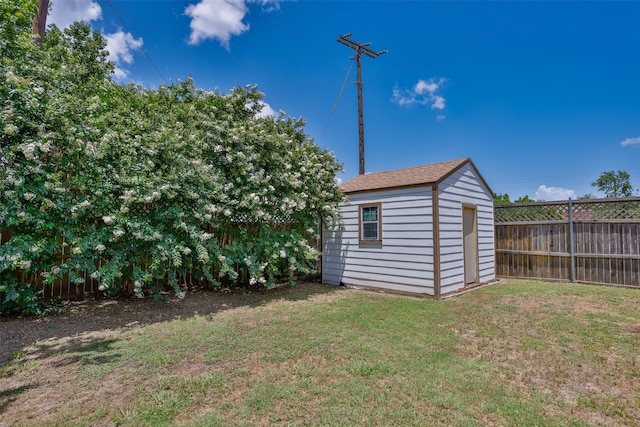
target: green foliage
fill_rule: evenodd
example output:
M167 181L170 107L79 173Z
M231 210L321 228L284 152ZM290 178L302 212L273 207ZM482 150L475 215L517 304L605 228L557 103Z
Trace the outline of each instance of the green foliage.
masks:
M528 195L524 195L514 201L514 203L532 203L537 201L535 200L530 198Z
M24 28L30 28L33 18L37 11L37 5L35 1L31 0L0 0L0 29L2 36L0 39L0 53L4 60L11 58L17 58L27 52L32 44L32 37L30 32L26 32Z
M508 194L507 193L501 194L496 193L495 195L494 193L494 204L498 205L507 204L511 204L510 199Z
M597 180L590 185L595 187L600 191L605 193L605 197L612 198L631 197L633 193L633 188L630 182L630 177L629 173L622 171L610 171L606 172L603 172Z
M338 216L337 205L344 197L335 184L335 175L341 168L331 153L315 145L304 133L304 120L285 116L258 118L262 95L254 86L236 87L228 95L200 90L190 78L152 90L133 85L119 85L110 80L114 65L106 59L105 40L85 24L76 23L63 32L51 25L41 46L31 43L30 29L33 4L0 1L0 153L0 230L9 230L12 238L0 247L0 282L9 283L17 272L38 274L49 284L69 275L75 283L82 284L86 270L106 293L158 291L164 279L179 293L178 277L186 271L210 284L272 284L277 276L287 276L293 271L305 272L319 254L310 244L320 219L335 220Z
M38 295L42 292L36 292L31 286L20 283L14 278L9 277L4 279L0 285L0 315L15 314L42 316L54 312L59 312L63 309L58 306L59 300L51 300L45 301Z
M508 194L506 193L504 194L494 194L494 204L497 205L507 205L512 203ZM527 195L523 196L522 196L514 201L513 203L531 203L536 201L532 199Z

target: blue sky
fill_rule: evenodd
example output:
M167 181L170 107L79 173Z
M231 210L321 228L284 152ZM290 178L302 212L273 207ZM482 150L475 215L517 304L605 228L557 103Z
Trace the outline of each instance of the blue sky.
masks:
M64 27L74 20L84 20L107 37L110 55L117 65L115 79L125 82L133 81L150 88L191 76L200 88L228 93L236 85L256 84L265 95L265 112L281 110L307 121L305 132L318 144L334 152L346 171L338 177L343 182L359 174L356 69L353 50L335 41L341 34L352 33L351 39L387 53L375 59L364 57L362 61L366 172L375 172L470 157L495 193L508 193L513 200L525 194L534 199L558 200L590 193L602 197L590 184L606 171L628 171L636 194L640 194L640 1L342 1L202 0L180 1L122 0L53 0L48 22Z

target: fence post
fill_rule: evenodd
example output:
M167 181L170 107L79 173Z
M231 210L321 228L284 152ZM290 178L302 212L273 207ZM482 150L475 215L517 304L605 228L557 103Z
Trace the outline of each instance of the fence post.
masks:
M569 198L568 203L569 230L570 242L570 252L571 274L571 282L574 283L576 282L576 263L575 246L574 229L573 210L573 206L571 198Z

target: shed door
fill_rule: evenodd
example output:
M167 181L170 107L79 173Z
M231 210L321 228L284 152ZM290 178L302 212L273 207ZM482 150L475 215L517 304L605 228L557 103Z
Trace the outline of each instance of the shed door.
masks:
M478 282L478 240L476 214L476 209L473 207L465 207L463 209L463 239L464 261L464 269L465 285L476 283Z

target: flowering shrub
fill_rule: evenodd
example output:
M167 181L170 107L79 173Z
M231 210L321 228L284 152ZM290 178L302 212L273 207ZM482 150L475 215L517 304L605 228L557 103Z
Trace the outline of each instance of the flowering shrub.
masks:
M106 58L104 39L79 22L62 32L51 25L42 46L33 45L29 36L33 6L29 1L0 0L0 230L11 231L11 238L0 247L0 295L20 294L15 272L36 273L49 284L67 275L80 284L86 270L106 294L115 294L125 287L137 294L156 290L160 280L168 280L179 293L178 277L186 271L212 284L272 284L275 278L293 271L306 272L319 254L309 243L320 219L335 220L342 194L335 184L335 175L341 168L331 153L314 144L303 132L304 120L285 116L258 118L262 95L255 86L236 87L228 94L198 90L191 78L153 90L138 86L116 84L110 77L114 67Z

